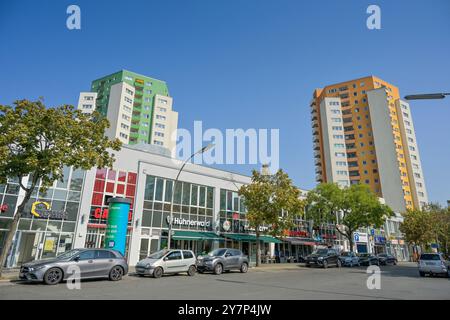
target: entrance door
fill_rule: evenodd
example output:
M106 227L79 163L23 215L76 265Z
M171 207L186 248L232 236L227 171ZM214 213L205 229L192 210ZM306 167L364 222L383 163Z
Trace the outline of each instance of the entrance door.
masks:
M43 241L44 237L44 232L21 232L17 234L19 244L17 254L18 252L17 266L27 262L39 259L44 245Z

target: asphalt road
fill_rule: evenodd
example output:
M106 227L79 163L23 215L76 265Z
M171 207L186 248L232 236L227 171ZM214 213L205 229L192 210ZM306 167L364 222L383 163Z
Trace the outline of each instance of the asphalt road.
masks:
M39 284L0 282L0 299L153 299L202 299L244 300L249 299L405 299L450 299L450 280L446 278L420 278L416 267L413 263L395 266L381 266L380 289L368 290L367 285L368 274L365 267L317 269L294 265L287 269L282 268L258 270L252 268L246 275L236 272L226 273L219 276L208 274L198 274L192 278L183 274L164 277L160 279L144 278L129 275L119 282L113 282L105 280L81 281L81 290L69 290L64 282L55 286L50 286Z

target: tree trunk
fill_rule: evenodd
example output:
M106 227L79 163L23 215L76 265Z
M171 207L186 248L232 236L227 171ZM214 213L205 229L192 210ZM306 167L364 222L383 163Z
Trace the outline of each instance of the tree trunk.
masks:
M11 249L13 240L19 221L20 217L21 217L24 210L26 204L30 199L36 183L33 180L32 187L26 190L25 196L23 200L19 206L18 206L16 214L14 216L12 224L8 232L0 257L0 278L2 275L3 270L6 260Z
M261 258L260 241L260 237L259 226L257 226L256 229L256 263L256 267L260 266L261 262Z

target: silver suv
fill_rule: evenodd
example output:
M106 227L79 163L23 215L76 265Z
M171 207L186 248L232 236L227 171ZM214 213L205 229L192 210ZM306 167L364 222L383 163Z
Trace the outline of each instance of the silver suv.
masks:
M419 273L422 278L427 274L433 275L436 274L444 274L442 275L450 276L449 262L445 260L444 256L439 253L421 253L418 263Z
M23 264L20 269L19 278L23 280L43 282L50 285L54 285L70 277L74 278L73 271L77 267L80 272L79 276L81 279L100 278L108 278L113 281L121 280L123 276L127 274L128 270L128 266L126 260L119 251L108 249L75 249L66 252L54 258L39 260Z
M138 262L135 268L136 270L136 274L140 276L149 275L153 276L155 278L160 278L164 274L173 274L185 272L190 276L194 276L196 272L196 258L194 253L190 250L161 250L150 255L146 258Z
M217 249L212 251L205 256L199 257L197 263L197 268L199 273L202 273L206 271L211 271L218 275L222 273L223 271L238 270L242 273L247 273L249 264L248 257L244 255L241 251L236 249L231 249L223 248L221 249Z

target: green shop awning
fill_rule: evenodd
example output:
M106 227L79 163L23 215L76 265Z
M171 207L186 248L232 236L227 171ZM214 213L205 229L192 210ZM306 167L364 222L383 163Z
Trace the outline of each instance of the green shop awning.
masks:
M251 241L256 242L256 237L255 235L247 234L224 234L223 236L230 239L238 241ZM259 237L261 242L262 241L268 243L283 243L279 239L269 236L264 235Z
M224 238L221 237L212 232L202 232L190 231L186 231L178 230L180 231L175 231L173 237L172 235L172 239L177 240L207 240L224 241Z
M260 236L260 240L261 238L264 242L269 243L281 243L284 242L274 237L270 236Z

